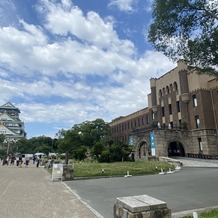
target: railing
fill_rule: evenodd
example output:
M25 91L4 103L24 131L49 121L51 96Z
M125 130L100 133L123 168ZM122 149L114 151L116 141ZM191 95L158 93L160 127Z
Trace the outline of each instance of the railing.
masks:
M218 155L212 155L200 154L186 153L186 157L196 158L207 159L214 159L218 160Z

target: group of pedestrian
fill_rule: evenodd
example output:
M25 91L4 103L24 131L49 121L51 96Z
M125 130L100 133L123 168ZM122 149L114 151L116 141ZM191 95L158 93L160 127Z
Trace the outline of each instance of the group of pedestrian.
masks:
M36 164L37 169L38 168L41 160L41 155L38 156L34 155L33 158L33 164Z
M10 165L14 165L15 157L11 155L5 155L2 160L2 165L4 166L5 165L9 166Z
M2 159L1 163L3 167L4 166L8 166L12 165L22 168L24 164L26 168L27 166L28 168L30 161L31 158L27 156L23 157L21 156L5 155ZM38 169L41 159L40 154L39 156L33 155L32 161L33 159L33 163Z

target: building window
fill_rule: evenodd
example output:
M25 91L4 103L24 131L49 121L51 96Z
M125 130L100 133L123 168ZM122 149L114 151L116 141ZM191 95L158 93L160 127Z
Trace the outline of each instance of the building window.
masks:
M162 90L159 90L159 96L161 99L162 95Z
M171 129L174 127L173 122L170 122Z
M144 122L144 117L142 117L142 125L146 124Z
M195 118L196 128L200 128L200 121L199 116L195 116Z
M140 126L140 118L138 118L138 126Z
M173 90L173 86L174 85L170 84L170 91L172 94Z
M162 91L162 96L165 96L166 92L165 94L165 88L163 88Z
M196 95L193 95L192 98L194 108L195 107L197 107L197 99Z
M179 126L181 129L182 124L181 119L179 119Z
M203 146L201 138L198 138L199 149L199 153L203 153Z
M178 90L178 86L176 82L174 82L174 89L176 93Z
M166 89L167 95L170 93L169 86L167 86Z
M155 118L153 110L152 113L152 120L156 119Z
M163 118L165 116L165 112L164 107L161 108L162 116Z
M180 106L180 102L178 100L177 103L177 112L180 112L181 110Z
M149 124L150 120L149 122L149 116L147 114L146 119L146 124Z
M171 116L172 112L172 106L173 105L169 104L169 113Z

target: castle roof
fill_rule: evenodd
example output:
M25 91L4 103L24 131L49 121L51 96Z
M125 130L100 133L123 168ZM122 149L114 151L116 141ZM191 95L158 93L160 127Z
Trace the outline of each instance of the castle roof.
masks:
M0 110L7 110L5 111L10 110L14 110L18 112L19 114L20 112L20 110L11 103L9 102L5 103L4 105L0 106Z

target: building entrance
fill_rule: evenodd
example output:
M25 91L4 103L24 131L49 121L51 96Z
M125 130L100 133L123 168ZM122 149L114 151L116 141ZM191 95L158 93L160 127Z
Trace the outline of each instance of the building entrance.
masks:
M146 156L146 143L144 142L140 144L138 152L139 156L138 154L139 158L141 158Z
M182 144L181 143L177 141L172 141L174 142L170 142L168 146L168 156L179 156L184 157L185 155L185 151Z

